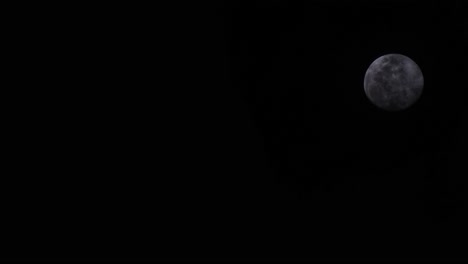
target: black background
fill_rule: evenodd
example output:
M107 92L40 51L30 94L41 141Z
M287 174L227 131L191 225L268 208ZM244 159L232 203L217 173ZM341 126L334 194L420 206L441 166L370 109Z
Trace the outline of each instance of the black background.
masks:
M9 257L124 258L188 259L199 258L285 258L289 259L378 258L462 258L466 231L466 109L464 95L466 30L461 1L218 1L197 3L181 2L175 6L110 4L95 6L61 5L26 5L12 8L18 15L10 19L13 62L9 70L14 79L9 86L4 119L5 142L9 146L4 175L4 216L9 236L5 236ZM373 106L364 95L363 76L373 60L387 53L401 53L413 59L423 71L425 84L422 96L414 106L402 112L388 113Z

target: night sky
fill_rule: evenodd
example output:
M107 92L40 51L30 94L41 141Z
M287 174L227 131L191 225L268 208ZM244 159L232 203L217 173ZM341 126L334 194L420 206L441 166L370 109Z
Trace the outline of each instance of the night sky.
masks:
M259 2L247 7L240 4L231 10L229 20L229 76L233 86L239 89L248 106L248 110L256 131L261 138L269 166L275 173L275 182L298 200L313 201L317 196L340 200L344 198L369 214L375 214L364 208L372 207L393 217L412 212L417 222L456 221L457 201L461 204L462 192L448 191L463 182L453 167L462 143L463 91L463 32L455 3L384 2L377 3L363 2L345 4L336 2L327 3L318 1L311 3ZM424 92L418 103L406 111L395 113L385 112L373 106L363 92L363 77L370 63L378 57L389 53L402 53L412 58L421 66L425 79Z
M8 92L4 117L5 142L12 146L5 164L12 166L12 170L5 170L5 214L12 236L7 236L9 257L52 258L242 259L431 258L466 258L467 212L466 127L466 14L461 1L276 1L220 1L178 2L175 6L107 4L98 5L18 6L8 25L13 28L16 64L11 66L16 82ZM386 112L374 106L366 97L363 86L365 71L375 59L389 53L400 53L416 61L425 77L422 97L409 109L399 112Z
M464 59L467 29L463 27L460 4L456 2L380 1L360 1L349 3L337 1L256 1L251 3L231 3L225 17L227 22L225 30L228 46L228 79L231 86L238 91L246 105L253 134L268 168L264 173L247 173L244 179L260 186L255 194L273 208L265 213L273 224L270 228L290 239L320 244L315 249L300 251L300 246L293 243L295 256L317 257L328 252L365 256L393 251L393 256L424 256L449 254L443 248L450 248L453 258L459 244L441 245L441 241L459 240L466 227L466 170L462 153L466 146L466 112L464 96ZM421 67L425 80L424 92L419 101L412 107L404 111L393 113L382 111L370 103L363 90L363 78L368 66L377 58L387 53L399 53L411 57ZM298 244L308 247L307 242Z

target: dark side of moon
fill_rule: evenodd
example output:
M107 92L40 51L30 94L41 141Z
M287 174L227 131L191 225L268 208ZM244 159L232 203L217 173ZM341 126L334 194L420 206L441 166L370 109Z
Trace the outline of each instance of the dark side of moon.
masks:
M382 109L389 111L398 111L403 110L411 106L418 100L422 93L424 82L422 72L416 63L406 56L399 54L387 54L376 59L369 67L365 75L364 82L364 87L366 95L373 104Z

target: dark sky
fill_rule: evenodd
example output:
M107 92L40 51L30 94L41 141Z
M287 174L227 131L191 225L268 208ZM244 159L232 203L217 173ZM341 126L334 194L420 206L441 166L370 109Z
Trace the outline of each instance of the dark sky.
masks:
M447 175L443 159L452 159L451 153L459 147L464 108L462 79L463 34L460 17L454 3L384 2L379 3L357 2L352 4L316 2L311 3L259 2L247 6L237 5L231 10L228 27L229 76L234 86L238 87L247 104L254 125L264 142L264 150L279 181L302 199L318 193L339 194L358 188L367 196L371 190L389 196L394 192L402 192L428 206L423 197L427 192L417 193L416 189L423 186L426 191L446 181L457 181L456 175ZM404 112L390 113L379 110L369 103L363 91L363 77L367 68L374 59L387 53L402 53L412 58L421 66L425 79L424 94L416 105ZM428 218L441 217L440 212L426 212ZM408 201L402 196L396 199L404 204ZM433 176L427 175L438 169L442 171ZM427 210L436 210L430 205Z
M8 162L14 169L5 180L5 196L11 236L8 251L14 257L60 257L74 258L113 257L172 259L189 258L269 258L306 259L337 258L466 257L463 252L467 218L466 146L466 30L461 1L204 1L195 3L182 1L174 6L104 4L97 6L20 6L12 20L17 65L11 67L16 77L15 89L11 89L4 118L12 147ZM425 83L423 94L414 106L402 112L390 113L375 108L365 96L363 85L365 70L377 57L389 53L401 53L413 59L421 68ZM22 248L30 248L29 254L22 254Z
M463 64L466 42L466 28L463 27L460 4L456 2L386 1L357 1L348 3L337 1L256 1L248 3L230 3L225 15L228 62L227 74L229 83L239 93L247 106L255 141L259 142L268 167L263 173L245 173L240 184L245 181L260 186L256 194L273 208L265 212L279 234L285 232L288 239L298 239L315 234L314 242L333 237L349 246L358 239L371 240L378 244L375 253L383 247L394 248L395 255L404 254L405 245L419 244L421 248L413 247L413 256L422 256L433 248L444 249L437 241L456 240L466 221L466 173L461 152L466 146L466 114L463 86L465 73ZM363 78L368 66L378 57L390 53L400 53L411 57L422 69L425 79L424 93L416 105L404 112L390 113L379 110L368 101L363 90ZM303 254L316 257L312 251ZM373 247L366 242L361 245Z

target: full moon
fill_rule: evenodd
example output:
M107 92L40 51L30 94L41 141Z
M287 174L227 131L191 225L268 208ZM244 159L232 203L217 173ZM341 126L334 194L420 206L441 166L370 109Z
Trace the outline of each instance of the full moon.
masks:
M415 103L421 96L424 84L424 79L420 68L415 62L406 56L399 54L388 54L378 58L371 64L366 72L364 80L364 89L367 97L373 104L382 109L389 111L398 111L406 109Z

